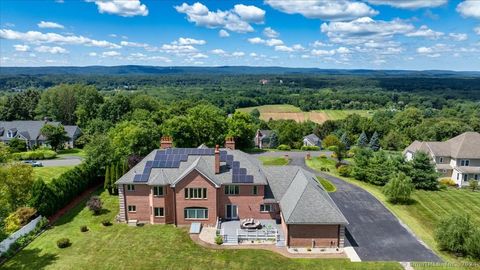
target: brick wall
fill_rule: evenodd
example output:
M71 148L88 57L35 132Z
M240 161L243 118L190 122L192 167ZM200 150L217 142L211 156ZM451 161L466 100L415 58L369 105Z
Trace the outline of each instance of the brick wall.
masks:
M136 220L140 222L150 223L150 215L151 211L149 202L150 198L151 187L147 185L143 184L135 184L135 191L128 191L125 184L124 190L125 198L126 220ZM136 205L136 212L128 212L128 205Z
M312 239L314 242L314 247L337 247L339 240L339 225L298 225L288 224L288 232L289 246L304 247L312 247Z
M225 186L222 186L219 191L218 216L222 218L226 218L226 205L229 204L237 205L238 211L238 215L240 219L250 218L261 219L274 219L279 216L279 208L277 204L275 204L275 212L271 213L266 213L260 212L260 206L263 202L264 192L264 185L257 185L258 191L257 195L252 195L253 185L239 185L239 195L225 195Z
M214 185L207 179L202 175L196 171L193 171L188 175L176 185L175 190L176 202L175 200L176 208L176 219L177 225L188 225L194 222L200 222L205 225L215 225L216 221L217 205L217 198L216 189ZM208 209L208 219L196 220L189 220L185 219L184 214L184 209L187 207L203 207ZM207 199L185 199L185 188L207 188Z

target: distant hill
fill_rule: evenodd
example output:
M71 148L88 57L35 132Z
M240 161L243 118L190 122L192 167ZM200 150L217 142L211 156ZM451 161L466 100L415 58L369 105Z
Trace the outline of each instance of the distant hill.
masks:
M76 75L167 75L172 74L176 75L183 74L258 74L310 74L329 75L352 76L383 77L480 77L480 71L464 71L432 70L419 71L405 70L394 70L340 69L297 68L273 67L228 66L210 67L183 67L175 66L169 67L151 66L125 65L123 66L87 66L83 67L67 66L60 67L56 66L48 67L0 67L0 75L59 75L63 74Z

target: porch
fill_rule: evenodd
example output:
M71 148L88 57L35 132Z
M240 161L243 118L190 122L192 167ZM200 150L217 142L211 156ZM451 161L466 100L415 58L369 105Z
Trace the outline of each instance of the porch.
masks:
M275 220L258 220L262 226L261 225L261 229L241 229L241 220L229 220L220 222L219 227L218 234L222 236L225 244L229 245L248 244L274 244L277 246L285 246L285 236L280 224L277 224Z

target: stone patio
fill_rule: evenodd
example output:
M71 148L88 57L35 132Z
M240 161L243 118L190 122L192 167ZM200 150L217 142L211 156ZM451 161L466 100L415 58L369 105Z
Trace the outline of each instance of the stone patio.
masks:
M285 246L285 240L284 233L282 229L280 224L276 224L276 220L259 220L261 225L262 225L262 229L254 230L249 230L241 229L240 225L241 221L239 220L231 220L222 222L220 227L224 237L224 244L230 245L247 244L269 244L267 243L275 244L278 246ZM260 233L262 236L262 232L266 230L277 230L278 236L277 241L266 241L259 238L259 240L255 239L256 232ZM238 233L244 235L248 234L250 236L248 241L239 241Z

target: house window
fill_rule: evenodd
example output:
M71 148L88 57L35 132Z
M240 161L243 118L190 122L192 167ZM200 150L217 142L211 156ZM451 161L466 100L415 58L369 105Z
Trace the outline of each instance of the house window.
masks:
M474 177L475 180L479 180L479 178L480 178L478 174L475 174Z
M129 184L128 186L127 184L127 191L135 191L135 185L133 185Z
M469 166L469 160L461 160L460 163L461 166Z
M185 198L188 199L207 199L207 188L185 188Z
M185 208L184 211L185 219L208 219L208 209L206 208Z
M154 216L157 217L164 217L164 208L155 207L154 210Z
M443 163L443 157L440 157L439 159L439 163Z
M225 194L228 195L238 195L239 193L239 186L235 185L229 185L225 186Z
M468 174L464 174L464 181L467 182L468 182Z
M128 205L128 212L136 212L136 206L134 205Z
M271 204L261 204L260 207L260 212L274 212L274 206Z
M153 190L154 196L162 196L164 195L164 191L163 186L154 186Z
M253 186L252 189L252 194L254 195L258 195L258 186Z

